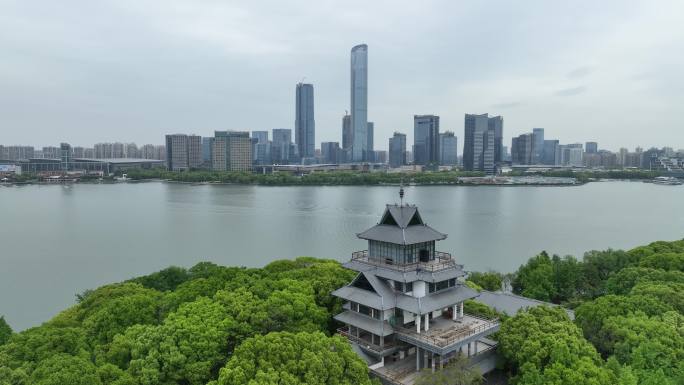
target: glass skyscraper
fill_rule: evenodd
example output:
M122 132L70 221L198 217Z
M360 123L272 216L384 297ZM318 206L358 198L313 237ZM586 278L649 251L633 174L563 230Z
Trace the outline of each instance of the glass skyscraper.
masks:
M314 93L312 84L298 83L296 87L296 103L295 126L295 141L297 145L299 154L301 158L310 158L315 156L315 132L314 109Z
M367 66L368 48L366 44L362 44L353 47L351 51L351 127L353 135L352 156L352 162L363 162L368 150L367 123L368 123L367 112Z

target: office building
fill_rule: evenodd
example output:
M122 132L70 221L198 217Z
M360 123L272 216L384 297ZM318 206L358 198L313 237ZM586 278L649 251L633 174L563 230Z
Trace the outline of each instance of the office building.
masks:
M351 53L351 127L353 134L352 157L351 162L360 162L365 161L364 157L367 153L368 148L367 123L367 103L368 59L368 48L366 44L361 44L352 48Z
M465 170L472 171L483 171L489 174L494 174L495 170L495 134L496 124L489 124L489 115L485 113L480 115L470 114L465 114L464 132L463 166Z
M46 147L42 147L42 157L46 159L60 159L61 155L61 151L59 147L48 146Z
M380 164L386 164L388 160L388 152L383 150L378 150L374 151L374 162Z
M166 135L166 157L168 170L173 171L185 171L200 167L202 163L201 144L201 137L196 135L176 134Z
M272 129L272 145L271 156L274 164L289 164L291 159L295 157L290 153L293 146L292 141L292 130L283 128Z
M435 165L439 164L439 158L440 154L439 145L439 116L431 115L414 115L414 143L413 147L414 159L414 163L420 165Z
M215 131L212 152L212 169L219 171L250 171L252 168L252 147L249 132L243 131Z
M61 171L65 172L69 171L69 166L73 160L73 153L71 145L67 143L60 143L60 153Z
M374 123L372 122L368 122L367 125L367 154L365 158L366 161L371 162L375 162L374 139Z
M517 137L512 138L511 152L512 158L512 164L523 165L529 165L534 164L534 134L529 133L527 134L522 134Z
M542 155L542 164L547 165L559 165L560 163L559 155L558 151L559 141L557 140L544 140Z
M315 131L314 108L314 92L312 84L298 83L296 86L296 102L295 125L295 141L298 149L298 153L301 158L313 158L315 155Z
M393 137L389 138L389 167L394 168L398 168L402 166L407 164L406 151L406 135L395 131Z
M453 132L447 131L439 134L440 141L439 148L440 155L439 158L439 163L442 165L458 165L458 155L457 150L458 146L457 139Z
M265 143L269 142L268 131L264 130L261 131L252 131L251 133L251 137L255 139L257 143Z
M201 152L202 156L202 164L203 168L212 168L213 158L212 154L213 148L214 137L202 137L202 148Z
M533 150L532 163L530 164L542 164L543 155L544 139L544 128L533 128L533 141L532 152Z
M576 167L581 167L584 165L583 156L584 151L582 143L574 143L576 144L559 145L559 161L560 165Z
M488 118L488 128L494 130L494 159L495 165L503 161L503 116L496 116Z
M338 142L321 142L321 153L322 163L329 164L339 164L339 157L341 153L341 149Z
M594 154L598 153L598 146L597 142L586 142L585 145L585 152L589 154Z

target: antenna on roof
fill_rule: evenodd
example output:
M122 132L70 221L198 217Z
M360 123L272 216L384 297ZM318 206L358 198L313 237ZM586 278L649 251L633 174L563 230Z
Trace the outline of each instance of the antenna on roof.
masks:
M400 198L400 202L401 202L400 206L403 207L404 190L403 185L403 177L401 178L399 194Z

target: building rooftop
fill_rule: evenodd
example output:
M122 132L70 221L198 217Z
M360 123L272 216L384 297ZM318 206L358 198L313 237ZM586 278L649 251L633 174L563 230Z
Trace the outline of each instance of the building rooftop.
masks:
M416 206L406 205L388 204L380 222L376 225L357 235L360 239L379 241L402 245L407 245L446 239L447 235L439 232L426 224L422 219Z

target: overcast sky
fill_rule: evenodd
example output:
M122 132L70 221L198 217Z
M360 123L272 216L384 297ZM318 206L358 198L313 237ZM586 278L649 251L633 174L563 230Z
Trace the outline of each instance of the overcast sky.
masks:
M546 128L546 137L560 139L562 143L598 141L600 148L667 146L684 148L684 126L681 115L684 104L684 1L662 1L367 1L296 1L64 0L58 1L0 0L0 143L44 146L66 141L74 145L91 146L94 142L119 141L162 144L164 133L194 133L209 137L214 130L267 130L294 125L295 84L302 79L315 85L316 147L323 141L341 141L341 117L349 107L349 51L354 44L365 43L369 45L369 120L375 122L375 149L385 149L393 131L405 132L412 144L413 114L439 114L442 131L454 130L462 147L464 113L487 113L504 116L505 145L510 145L510 137L538 127Z

